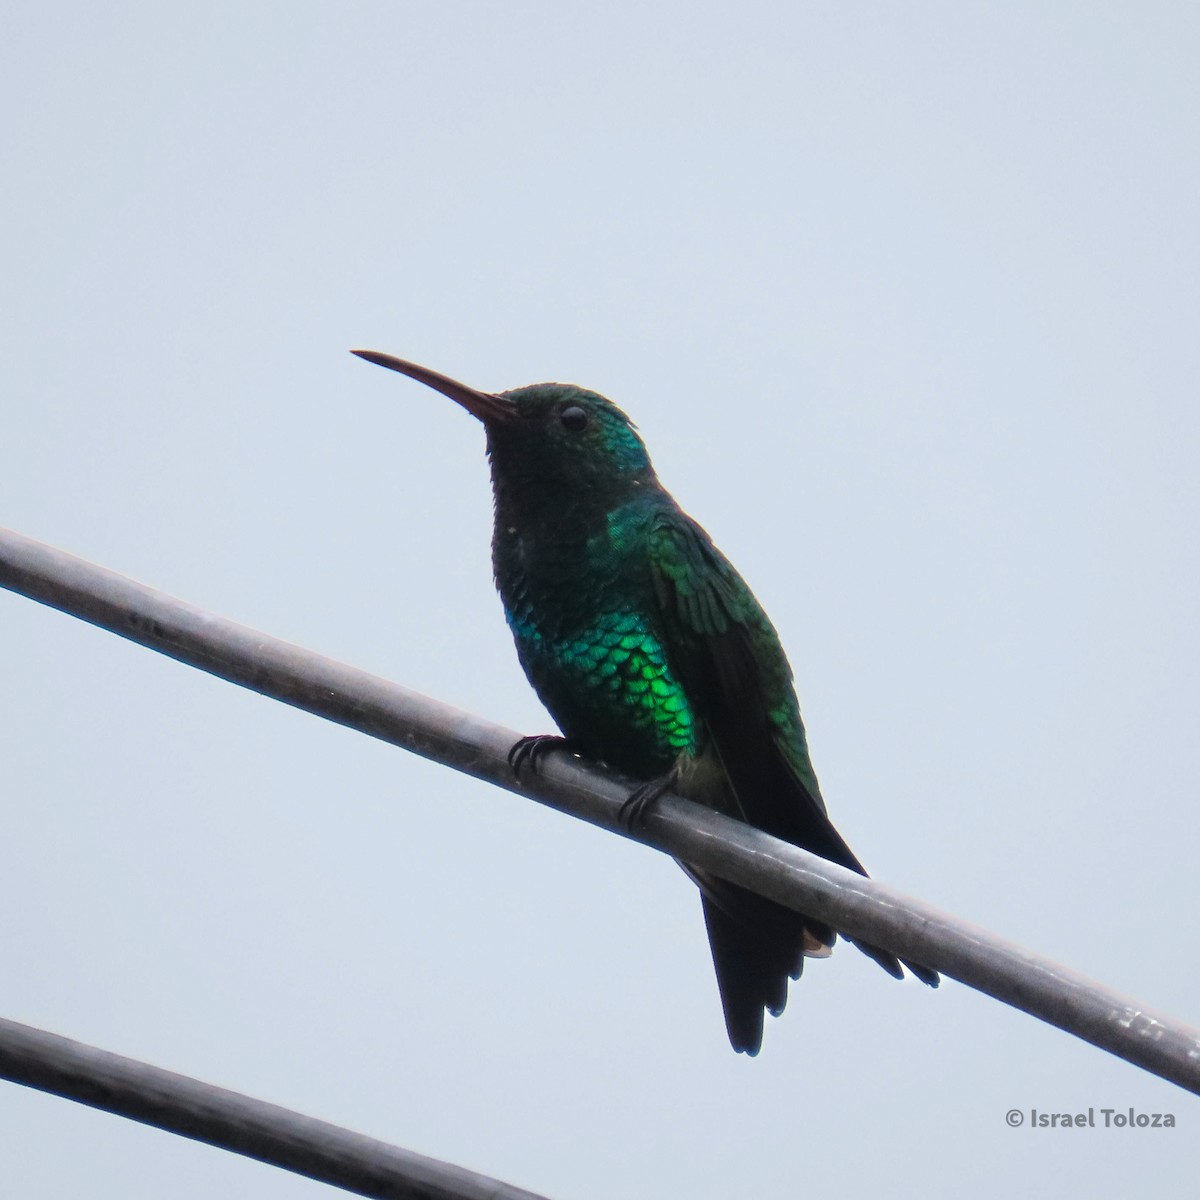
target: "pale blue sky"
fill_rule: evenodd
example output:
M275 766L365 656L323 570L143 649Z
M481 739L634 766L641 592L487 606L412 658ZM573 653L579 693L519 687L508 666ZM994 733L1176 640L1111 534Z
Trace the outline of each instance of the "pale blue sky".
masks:
M550 726L520 673L489 578L490 502L480 429L445 399L349 356L360 345L402 354L489 390L558 378L606 392L637 420L663 478L751 581L788 645L829 807L850 843L879 877L1186 1019L1200 1019L1195 927L1198 434L1200 17L1189 3L615 4L583 14L566 5L218 3L11 5L0 42L0 304L7 407L0 522L210 608L531 733ZM848 1196L1192 1195L1195 1103L1177 1089L963 988L897 985L852 951L813 965L753 1062L728 1050L696 894L663 857L214 680L15 597L1 595L7 833L0 847L2 1015L223 1084L567 1200L800 1193ZM333 1195L318 1185L29 1091L0 1086L0 1192L54 1199ZM1012 1131L1009 1107L1076 1111L1092 1105L1178 1113L1176 1131Z

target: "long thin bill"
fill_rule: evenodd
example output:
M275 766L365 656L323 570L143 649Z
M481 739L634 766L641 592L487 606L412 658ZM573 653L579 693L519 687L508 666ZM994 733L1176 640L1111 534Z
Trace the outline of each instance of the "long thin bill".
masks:
M481 392L433 370L385 353L365 350L352 350L353 354L369 362L392 370L414 379L449 397L481 421L504 421L512 419L516 413L516 407L512 401L498 395Z

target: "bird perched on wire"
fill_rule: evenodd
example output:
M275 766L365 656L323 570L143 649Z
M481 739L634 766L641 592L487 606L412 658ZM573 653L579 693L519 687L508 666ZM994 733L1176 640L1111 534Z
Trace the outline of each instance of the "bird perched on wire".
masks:
M522 667L573 751L646 781L625 808L631 821L666 788L861 874L867 873L830 821L813 768L788 662L775 630L750 589L697 523L684 513L656 477L643 441L625 413L601 395L573 385L542 383L496 394L482 392L424 367L379 352L353 351L366 360L407 375L454 400L484 424L494 495L493 572ZM684 863L700 893L729 1039L734 1049L754 1056L761 1046L765 1010L777 1016L785 1007L789 978L799 979L805 957L827 957L837 937L833 928ZM904 976L899 960L888 951L860 942L859 947L896 978ZM546 747L547 738L518 742L512 757L516 770ZM904 964L926 984L937 986L938 974L916 964Z

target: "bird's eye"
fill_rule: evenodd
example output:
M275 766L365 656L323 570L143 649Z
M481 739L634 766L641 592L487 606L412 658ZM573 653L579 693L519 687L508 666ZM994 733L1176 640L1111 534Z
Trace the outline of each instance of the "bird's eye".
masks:
M562 409L560 413L560 420L564 428L573 433L581 432L587 427L589 419L588 414L585 409L577 405L571 405Z

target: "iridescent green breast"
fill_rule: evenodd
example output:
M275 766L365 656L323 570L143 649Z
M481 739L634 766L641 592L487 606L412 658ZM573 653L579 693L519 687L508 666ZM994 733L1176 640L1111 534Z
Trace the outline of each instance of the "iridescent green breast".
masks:
M515 614L506 609L523 669L565 736L583 753L605 761L630 774L647 777L664 773L680 755L697 753L695 715L682 688L670 669L664 649L644 616L630 611L592 613L574 628L552 631L532 613Z

